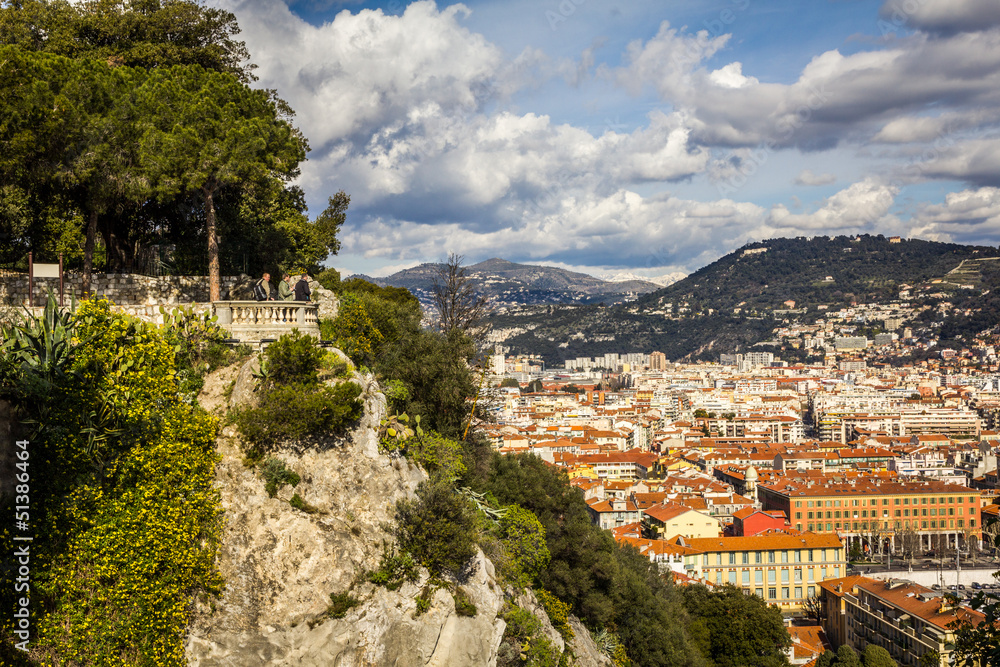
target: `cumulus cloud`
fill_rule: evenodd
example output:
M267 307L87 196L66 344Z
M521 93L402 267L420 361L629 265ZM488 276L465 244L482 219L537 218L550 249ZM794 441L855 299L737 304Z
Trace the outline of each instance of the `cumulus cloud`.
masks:
M953 34L958 32L981 31L1000 25L1000 5L994 0L886 0L880 9L879 13L883 23L880 27L885 31L895 28L911 28L933 33Z
M829 173L815 174L809 169L805 169L798 174L795 180L795 184L809 186L818 186L831 184L836 181L836 176Z
M804 67L796 82L788 84L766 83L744 75L738 61L708 72L702 61L724 48L726 35L715 38L685 35L665 25L645 44L630 44L627 61L615 73L615 81L635 95L650 85L659 92L661 99L691 117L692 140L709 145L738 147L761 145L818 150L832 147L845 140L866 141L882 127L901 116L946 99L952 107L980 109L980 122L999 123L1000 115L1000 30L937 37L919 34L893 47L844 55L835 49L816 56ZM891 138L898 128L889 128L881 139Z
M870 178L853 184L828 198L822 207L811 213L793 214L783 204L775 205L770 211L769 222L774 228L790 230L788 236L798 232L827 230L836 232L853 231L871 231L878 225L884 226L888 222L889 212L894 203L898 188L880 183L876 180Z
M931 153L931 159L914 165L914 169L926 177L943 178L961 180L980 185L1000 185L1000 138L981 138L948 145Z
M248 0L216 0L238 15L264 87L274 87L290 102L313 149L300 183L316 202L342 187L352 194L352 210L343 232L344 250L395 265L442 258L450 249L470 257L501 256L579 266L695 268L746 242L779 235L906 231L892 210L899 188L873 178L862 179L828 198L810 212L723 198L706 202L655 193L655 185L700 178L724 182L745 173L760 151L821 150L844 144L863 146L874 140L893 159L910 150L911 177L961 179L977 185L1000 185L1000 140L949 138L955 133L1000 125L1000 30L948 30L933 23L933 13L914 14L910 19L921 32L878 48L845 55L835 49L815 56L790 83L763 82L738 61L724 59L730 36L686 31L663 21L654 37L629 43L617 67L598 62L600 39L573 59L553 59L537 47L509 55L466 24L471 10L462 4L441 7L428 0L413 2L398 17L375 10L342 11L323 25L309 25L280 4ZM617 87L619 96L638 95L651 109L638 129L628 132L615 125L598 135L537 110L515 108L509 101L554 81L568 89ZM911 228L941 235L957 233L943 211L926 207ZM830 185L836 176L804 170L794 180L799 185ZM944 137L948 143L927 153L922 145ZM957 215L959 201L943 205Z
M1000 187L985 187L973 190L966 190L947 194L943 204L924 204L911 219L912 233L921 237L969 243L985 243L991 245L995 244L997 236L1000 232Z

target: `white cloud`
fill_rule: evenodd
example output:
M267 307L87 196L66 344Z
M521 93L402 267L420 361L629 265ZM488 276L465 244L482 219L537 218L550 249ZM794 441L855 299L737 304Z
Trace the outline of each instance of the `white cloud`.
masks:
M935 150L930 151L930 159L914 165L912 169L927 177L962 180L979 185L1000 185L1000 138L983 138L953 143L943 143Z
M974 190L966 190L947 194L943 204L925 204L913 217L911 224L915 235L930 238L968 243L983 243L994 245L1000 231L1000 187L985 187Z
M798 174L794 182L799 185L812 186L828 185L836 182L836 176L829 173L815 174L809 169L805 169Z
M793 214L783 205L776 205L770 210L769 223L776 228L788 231L780 235L796 235L800 232L834 231L839 233L859 231L870 231L878 227L883 229L889 224L893 224L895 220L890 219L889 212L894 203L898 188L882 184L872 178L851 185L828 198L822 207L812 213Z
M994 0L886 0L880 10L881 23L880 27L883 32L892 31L892 28L909 28L938 33L950 33L987 30L1000 24L1000 5Z

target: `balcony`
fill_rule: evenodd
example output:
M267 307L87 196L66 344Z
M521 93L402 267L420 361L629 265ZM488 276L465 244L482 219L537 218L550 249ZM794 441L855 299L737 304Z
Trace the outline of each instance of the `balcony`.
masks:
M243 342L256 342L267 339L275 339L295 329L319 339L318 304L307 302L283 301L218 301L212 303L214 311L218 318L217 324L233 337Z

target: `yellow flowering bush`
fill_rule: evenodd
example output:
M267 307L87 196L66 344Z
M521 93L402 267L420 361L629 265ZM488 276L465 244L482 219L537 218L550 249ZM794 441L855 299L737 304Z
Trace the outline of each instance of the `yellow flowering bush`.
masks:
M36 633L32 645L44 665L185 665L184 638L195 595L221 593L223 581L215 567L221 521L218 492L212 486L217 458L214 447L216 425L212 416L180 399L175 372L175 351L158 328L111 310L108 301L85 301L76 312L75 355L71 374L34 413L37 433L31 437L32 495L32 610Z

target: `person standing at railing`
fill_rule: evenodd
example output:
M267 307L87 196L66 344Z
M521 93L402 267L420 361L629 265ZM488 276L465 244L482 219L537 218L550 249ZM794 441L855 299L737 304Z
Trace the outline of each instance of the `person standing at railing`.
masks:
M270 274L265 272L260 280L256 284L253 290L253 295L257 301L263 301L274 300L271 296L270 278Z
M301 301L308 302L310 301L311 291L309 285L309 278L307 273L302 273L299 281L295 284L294 291L295 301Z
M288 301L294 300L294 293L290 283L290 274L284 272L283 279L279 282L278 291L279 300Z

